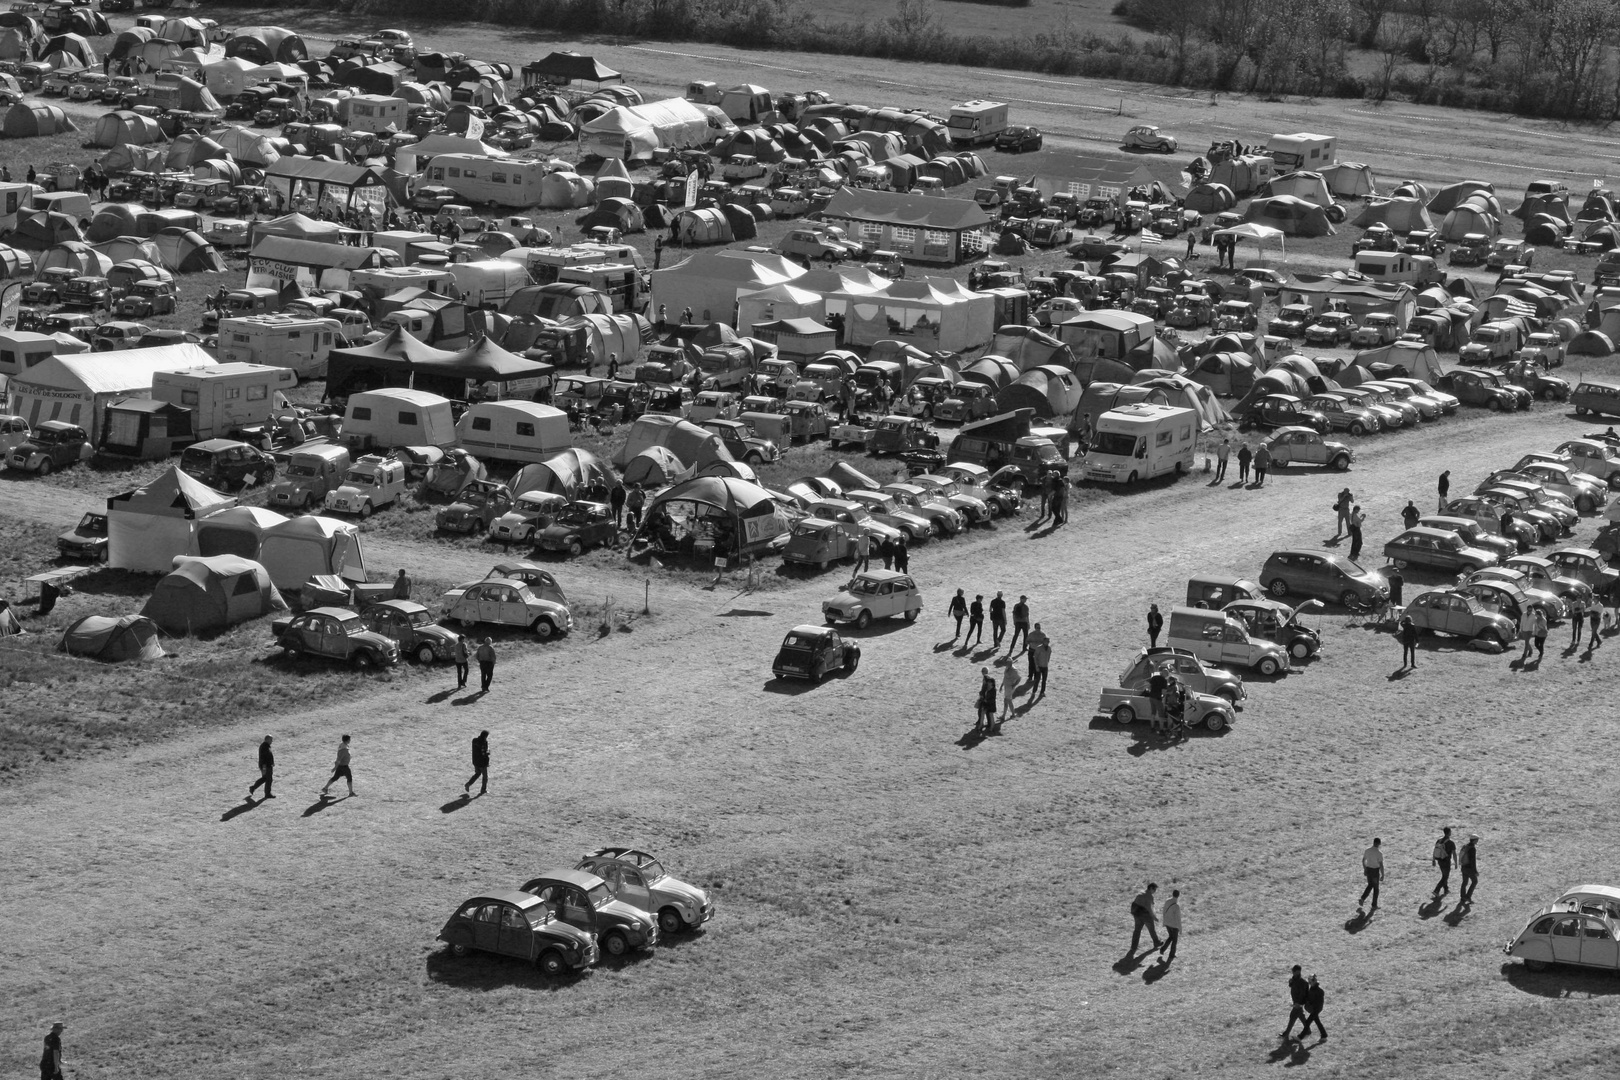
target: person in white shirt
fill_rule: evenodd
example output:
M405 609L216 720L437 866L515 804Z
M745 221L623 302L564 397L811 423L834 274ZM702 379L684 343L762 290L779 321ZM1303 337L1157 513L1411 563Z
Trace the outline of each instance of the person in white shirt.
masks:
M1358 903L1358 912L1366 902L1370 894L1372 898L1371 910L1377 911L1380 887L1384 874L1384 859L1381 849L1381 838L1374 838L1372 845L1363 852L1363 868L1368 883Z
M1162 954L1168 949L1168 956L1164 957L1167 963L1174 960L1181 926L1181 913L1179 903L1180 890L1173 890L1171 898L1165 904L1160 915L1160 922L1166 932L1166 938L1158 950Z
M350 735L344 734L337 752L332 775L321 791L321 797L326 797L332 784L341 778L347 782L349 796L355 795L351 768Z

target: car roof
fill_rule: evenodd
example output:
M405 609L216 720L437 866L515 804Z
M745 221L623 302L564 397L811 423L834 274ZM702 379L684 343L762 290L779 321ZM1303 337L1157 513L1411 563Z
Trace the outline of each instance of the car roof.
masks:
M602 878L584 871L573 869L552 869L539 874L530 882L544 880L555 880L587 890L605 883Z
M829 637L835 632L829 627L812 624L801 624L792 628L788 633L809 637Z
M909 580L909 574L891 570L881 569L870 569L855 574L853 578L865 578L879 582L891 582L903 579Z
M1274 439L1278 436L1288 433L1303 433L1315 436L1319 434L1313 429L1302 425L1286 425L1275 430L1270 438Z
M1551 553L1555 555L1567 553L1595 559L1601 559L1600 554L1594 549L1582 547L1564 547L1555 550Z
M519 589L526 589L528 586L526 582L516 579L500 577L489 577L480 581L472 583L477 585L492 584L498 584L510 586Z
M321 615L343 619L355 617L357 613L351 609L333 606L325 606L308 610L302 614Z
M525 910L534 907L543 903L537 896L514 889L501 889L488 891L476 894L468 898L463 904L474 901L490 901L509 904Z
M190 449L194 449L212 453L241 446L248 445L240 441L220 438L216 438L194 444Z
M797 524L802 527L808 527L817 529L834 527L840 523L816 517L807 517L800 520Z
M417 611L427 611L426 606L414 601L399 599L387 599L368 605L366 610L377 608L387 608L407 613L413 613Z
M1421 536L1443 538L1449 538L1457 534L1448 530L1422 526L1420 525L1404 531L1400 537L1413 536Z

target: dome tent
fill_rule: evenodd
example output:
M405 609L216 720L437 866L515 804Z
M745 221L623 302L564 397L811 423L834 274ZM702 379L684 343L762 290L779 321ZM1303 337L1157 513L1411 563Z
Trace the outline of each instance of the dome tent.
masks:
M84 36L74 33L68 33L53 37L48 40L43 51L47 63L52 54L61 53L73 59L76 67L89 68L97 66L99 61L92 45Z
M227 267L221 255L207 240L193 230L176 227L162 229L152 240L157 248L164 266L173 271L181 273L224 273Z
M113 662L128 660L148 661L160 659L164 656L157 628L150 618L140 615L117 617L90 615L77 620L64 631L59 648L67 653Z
M54 211L24 211L20 216L16 229L8 239L14 246L41 249L73 242L82 242L84 235L76 221L69 215Z
M180 557L175 559L175 569L160 580L141 612L166 632L175 635L187 635L222 629L288 607L262 564L233 555L220 555L212 557Z
M583 231L602 226L618 229L625 234L645 231L645 223L642 211L631 199L620 197L603 198L592 211L579 219L577 225Z
M76 131L76 127L60 106L18 102L9 108L0 122L0 132L6 138L22 138L53 135L58 133Z
M174 558L193 552L197 523L210 513L235 507L237 500L211 489L172 466L143 487L108 498L108 567L161 573L172 569Z
M110 148L125 144L146 144L162 141L163 135L155 119L131 111L119 110L104 115L99 119L86 146L98 148Z
M673 482L685 471L685 467L672 451L663 446L651 446L634 456L624 468L622 481L625 485L638 484L644 487L661 488Z
M313 576L336 575L348 581L364 582L367 578L359 528L355 524L315 515L300 515L274 525L265 531L261 543L259 560L279 589L298 589Z
M284 515L264 508L249 506L239 506L211 514L198 525L196 537L196 552L203 557L232 556L247 560L257 560L264 537L269 531L287 520Z
M642 533L662 547L683 551L711 550L717 554L742 555L768 550L777 539L788 531L789 525L772 493L758 484L734 477L700 476L672 486L651 500Z
M508 487L515 496L533 491L552 492L573 500L581 497L587 488L610 488L614 480L613 471L600 457L591 451L573 448L521 468Z
M225 56L238 56L261 65L276 62L292 64L308 59L308 51L302 38L296 33L281 27L245 27L237 30L225 43Z
M540 208L545 209L575 209L589 206L594 198L594 182L573 172L559 171L549 173L541 179Z
M98 252L82 241L67 241L55 245L46 251L38 263L37 273L43 274L47 270L59 267L72 270L78 276L105 276L113 264L113 260Z

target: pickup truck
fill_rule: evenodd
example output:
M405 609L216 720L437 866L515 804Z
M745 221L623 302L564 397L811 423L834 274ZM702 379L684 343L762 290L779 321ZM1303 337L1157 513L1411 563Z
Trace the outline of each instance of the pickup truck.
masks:
M407 490L406 464L400 460L372 455L367 455L360 458L349 470L340 486L325 496L324 505L329 512L351 513L367 519L374 511L395 503Z
M307 655L347 661L360 670L398 664L401 650L393 640L366 628L358 614L345 608L321 607L288 617L274 620L271 627L272 636L287 656L295 658Z
M876 428L875 420L858 416L851 420L833 424L828 431L829 448L835 450L845 444L858 444L864 448L870 441Z

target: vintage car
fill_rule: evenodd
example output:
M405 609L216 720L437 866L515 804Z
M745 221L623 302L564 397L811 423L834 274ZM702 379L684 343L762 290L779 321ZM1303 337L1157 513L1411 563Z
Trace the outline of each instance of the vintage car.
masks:
M273 508L300 510L307 509L322 502L327 492L340 484L351 463L349 450L334 443L300 445L292 449L281 478L270 487L268 503Z
M237 486L249 488L274 480L277 469L275 458L268 453L244 442L224 439L212 439L187 447L181 454L180 471L210 487L220 490Z
M1420 632L1444 633L1477 641L1483 644L1505 647L1515 637L1516 625L1514 621L1485 603L1479 597L1448 589L1420 593L1409 602L1403 613Z
M485 892L462 903L437 936L446 943L454 956L466 956L472 949L519 958L533 964L546 974L554 977L590 968L600 956L595 935L561 920L552 905L531 894L516 889Z
M1467 517L1435 514L1420 517L1417 526L1455 533L1462 537L1468 546L1492 552L1497 555L1498 563L1519 551L1517 539L1502 536L1496 522L1488 529L1475 520Z
M1554 452L1561 455L1567 455L1569 462L1577 471L1594 477L1608 484L1611 489L1620 488L1620 449L1600 439L1582 438L1568 440L1558 445Z
M1537 482L1515 477L1504 477L1481 483L1475 492L1507 501L1506 496L1510 494L1521 497L1519 506L1529 510L1538 511L1551 517L1561 531L1567 533L1579 523L1579 516L1573 499L1566 495L1553 491ZM1555 533L1548 535L1548 540L1557 537Z
M1258 329L1258 311L1255 304L1247 301L1228 300L1223 302L1215 309L1213 326L1216 333L1255 333Z
M1236 721L1236 708L1224 698L1184 689L1181 716L1170 718L1189 727L1203 726L1212 731L1221 731L1234 725ZM1138 689L1106 688L1101 691L1097 714L1111 717L1118 724L1129 725L1141 717L1152 717L1154 704L1148 695L1148 689L1145 685Z
M1160 128L1154 125L1136 125L1128 130L1121 144L1122 148L1164 153L1174 153L1177 149L1177 139L1162 132Z
M532 541L536 533L550 525L560 511L569 504L567 498L558 492L531 491L520 495L490 526L490 540L502 543L526 543Z
M893 453L899 454L918 449L937 449L940 442L938 434L932 431L925 422L918 418L898 415L887 415L878 420L867 442L867 451L874 455Z
M933 409L933 419L938 422L953 423L964 423L994 414L994 389L986 384L977 382L961 382L952 387L943 398L935 402Z
M1497 565L1500 559L1499 553L1493 550L1472 547L1461 535L1455 532L1418 526L1404 531L1385 544L1383 552L1396 568L1403 570L1414 566L1440 570L1449 573L1470 573L1482 567Z
M1495 370L1499 372L1508 384L1525 389L1535 397L1545 401L1558 401L1570 399L1572 389L1568 380L1548 373L1536 363L1527 359L1516 359L1506 363L1494 365Z
M781 450L772 440L761 438L749 424L737 419L710 418L696 423L703 428L719 436L722 443L735 459L756 467L762 464L774 462L781 456Z
M825 406L819 402L808 400L789 400L784 407L793 440L796 444L802 444L818 438L827 436L831 425L831 418Z
M830 626L851 622L859 629L865 629L875 619L884 619L898 616L909 622L914 621L922 608L921 593L911 577L896 571L874 569L857 573L834 597L821 604L825 622Z
M395 458L387 458L377 455L366 455L355 461L346 474L341 485L326 494L323 504L328 512L352 513L363 519L369 518L373 512L393 504L406 493L408 483L406 463Z
M1039 128L1028 125L1013 125L1004 129L995 136L993 145L997 151L1013 153L1040 151L1044 144L1043 134Z
M205 240L216 247L246 247L250 239L250 223L244 219L234 218L212 218L206 222L201 234Z
M18 415L0 414L0 459L27 441L31 434L30 425L24 417Z
M705 390L698 393L690 405L687 418L695 424L710 419L735 419L740 411L740 402L739 395L726 391Z
M962 514L929 489L903 482L897 482L882 486L878 491L908 513L920 517L927 522L935 535L942 537L958 533L966 526Z
M901 529L873 517L865 505L847 498L847 493L825 498L814 506L816 516L828 520L845 522L863 530L875 544L886 540L892 543L899 540L904 535Z
M1495 501L1479 496L1469 496L1448 501L1445 515L1464 518L1473 521L1487 532L1493 531L1514 543L1520 551L1527 551L1541 538L1538 523L1516 514L1505 533L1502 527L1502 516L1504 507Z
M1620 381L1610 378L1583 376L1581 382L1575 386L1569 398L1577 416L1585 416L1590 414L1620 416Z
M1262 397L1252 404L1242 418L1242 424L1270 428L1301 426L1325 435L1330 430L1329 423L1326 417L1309 409L1300 398L1287 394L1270 394Z
M111 298L111 286L106 277L98 275L82 275L73 277L59 286L58 298L62 304L68 307L89 308L99 308L105 306Z
M1363 383L1356 389L1375 395L1371 400L1378 404L1399 410L1410 424L1439 418L1444 410L1440 403L1426 395L1422 395L1409 385L1386 380L1373 380Z
M1604 885L1586 884L1568 890L1552 903L1537 910L1527 921L1524 929L1502 947L1505 954L1522 959L1529 970L1542 972L1552 963L1593 968L1611 972L1620 970L1620 889Z
M1352 611L1379 608L1388 601L1388 583L1381 573L1368 570L1344 556L1329 552L1297 550L1285 550L1272 553L1263 566L1259 579L1273 598L1280 598L1292 595L1303 595L1337 603Z
M880 491L854 490L846 492L845 499L862 505L873 518L902 531L912 543L923 543L933 535L933 524L929 518L900 503L894 495Z
M1595 513L1608 505L1610 486L1595 476L1580 471L1572 465L1573 459L1562 455L1532 453L1522 457L1512 469L1493 472L1490 476L1491 481L1518 480L1539 485L1545 489L1568 498L1578 513L1586 514Z
M1209 297L1190 294L1184 294L1177 297L1164 318L1167 325L1180 329L1188 329L1211 324L1214 307Z
M1023 474L1014 466L1006 466L994 472L981 465L963 462L950 462L938 468L936 474L955 482L963 493L983 501L993 517L1016 515L1022 507Z
M98 352L120 351L135 348L142 337L150 332L152 328L143 323L124 321L104 322L97 326L92 341L92 350Z
M1406 376L1392 376L1380 381L1393 385L1403 385L1414 391L1414 398L1425 398L1437 405L1443 415L1454 414L1460 406L1460 400L1453 395L1436 389L1423 380Z
M28 438L9 452L5 458L5 468L47 475L59 468L71 465L89 457L92 453L88 434L82 427L62 421L53 420L42 422L33 429Z
M1593 548L1561 548L1550 553L1547 557L1557 568L1560 575L1582 581L1596 593L1609 595L1620 580L1620 573L1607 567L1601 554Z
M1501 237L1494 240L1485 262L1486 269L1501 271L1510 266L1530 267L1533 263L1536 248L1527 245L1522 239Z
M1299 619L1303 614L1321 609L1322 603L1316 600L1304 600L1296 608L1268 598L1236 599L1224 605L1221 610L1238 618L1251 636L1266 639L1284 647L1293 660L1303 660L1315 655L1321 650L1320 631L1306 626Z
M1593 599L1594 589L1590 584L1578 577L1563 574L1558 564L1547 558L1529 554L1517 554L1507 559L1503 565L1507 568L1523 573L1531 586L1554 594L1566 600L1577 598L1584 604L1590 604Z
M1281 307L1276 316L1268 321L1268 333L1290 338L1304 335L1307 326L1315 322L1316 316L1314 310L1309 304L1289 304Z
M1350 344L1352 336L1357 326L1356 320L1348 312L1336 311L1323 311L1304 329L1305 344L1332 347ZM1273 332L1277 332L1273 323Z
M1240 710L1247 695L1241 677L1224 668L1206 663L1188 650L1160 646L1138 651L1119 677L1118 686L1130 690L1145 690L1156 671L1175 676L1183 685L1195 691L1223 698Z
M570 556L577 556L590 548L615 542L619 530L610 507L606 504L580 501L559 510L551 522L536 533L535 542L538 550L564 552Z
M602 952L613 957L622 957L634 950L652 948L658 941L658 922L646 910L617 899L605 881L593 873L577 869L553 869L524 883L520 891L536 896L552 909L557 919L583 932L594 934Z
M548 569L528 561L510 561L495 564L483 580L496 580L507 579L521 582L528 586L533 595L567 608L568 600L559 582Z
M1397 316L1384 312L1374 312L1367 315L1360 324L1352 331L1349 344L1355 348L1374 348L1391 343L1399 337L1402 330Z
M1327 419L1330 431L1344 430L1355 437L1382 430L1383 422L1382 418L1357 400L1336 392L1327 392L1305 399L1303 404L1308 409L1319 413Z
M597 849L585 855L575 868L593 874L605 881L609 889L618 900L656 916L660 933L665 936L685 931L695 930L714 917L717 907L707 891L670 875L659 860L645 851L630 848L610 846Z
M401 652L395 642L366 628L359 615L345 608L321 607L272 621L271 634L286 656L296 659L307 655L347 661L360 670L398 664Z
M67 559L82 559L97 563L106 559L108 542L108 520L106 512L90 511L85 513L74 529L63 533L58 537L57 545L60 557Z
M454 501L440 509L436 515L436 527L442 531L458 532L469 535L483 533L490 524L510 509L513 502L507 485L485 480L473 480L460 490Z
M1347 471L1354 459L1353 451L1345 444L1328 440L1312 428L1289 426L1278 429L1262 443L1270 452L1273 465L1309 464L1326 466L1338 471Z
M360 619L367 629L395 642L403 656L418 663L427 664L452 658L458 634L437 623L424 605L409 600L389 599L368 606L361 610Z
M1513 594L1519 601L1542 606L1551 621L1562 620L1568 613L1568 604L1555 593L1533 581L1521 570L1494 566L1480 569L1463 577L1459 588L1466 591L1475 586L1487 586Z
M835 671L854 672L859 665L860 649L855 642L846 640L835 630L829 627L804 624L795 627L786 635L771 667L775 678L803 678L819 683Z
M1556 333L1544 332L1533 332L1527 338L1523 346L1513 354L1514 361L1524 361L1534 365L1544 371L1553 367L1563 366L1565 358L1565 344ZM1568 388L1568 383L1564 380L1564 386Z
M815 566L819 570L824 570L833 562L854 558L861 530L858 525L843 521L836 521L810 516L795 522L783 555L785 562Z
M1484 407L1492 411L1510 411L1529 407L1532 397L1528 390L1511 384L1496 370L1453 368L1445 377L1447 389L1463 404Z
M909 483L924 489L945 502L963 515L965 521L982 523L990 520L993 515L988 501L968 492L960 482L945 475L937 473L924 473L910 478Z
M118 303L118 313L127 319L141 319L163 314L173 314L176 309L176 286L172 281L144 280L134 283L127 294Z
M464 626L483 624L525 627L542 640L569 632L573 627L570 610L566 605L542 598L521 580L505 578L489 578L482 581L455 587L445 593L441 600L443 618L457 620Z
M653 387L646 397L643 412L647 414L669 415L686 418L692 406L692 400L687 388L679 385ZM625 417L631 416L632 412L627 410Z
M1413 403L1407 401L1390 390L1379 386L1372 381L1354 387L1342 389L1338 393L1378 413L1383 421L1386 429L1418 426L1424 417L1424 412Z
M1483 233L1472 232L1464 234L1448 254L1448 261L1450 265L1463 267L1480 266L1485 264L1491 249L1490 238Z

